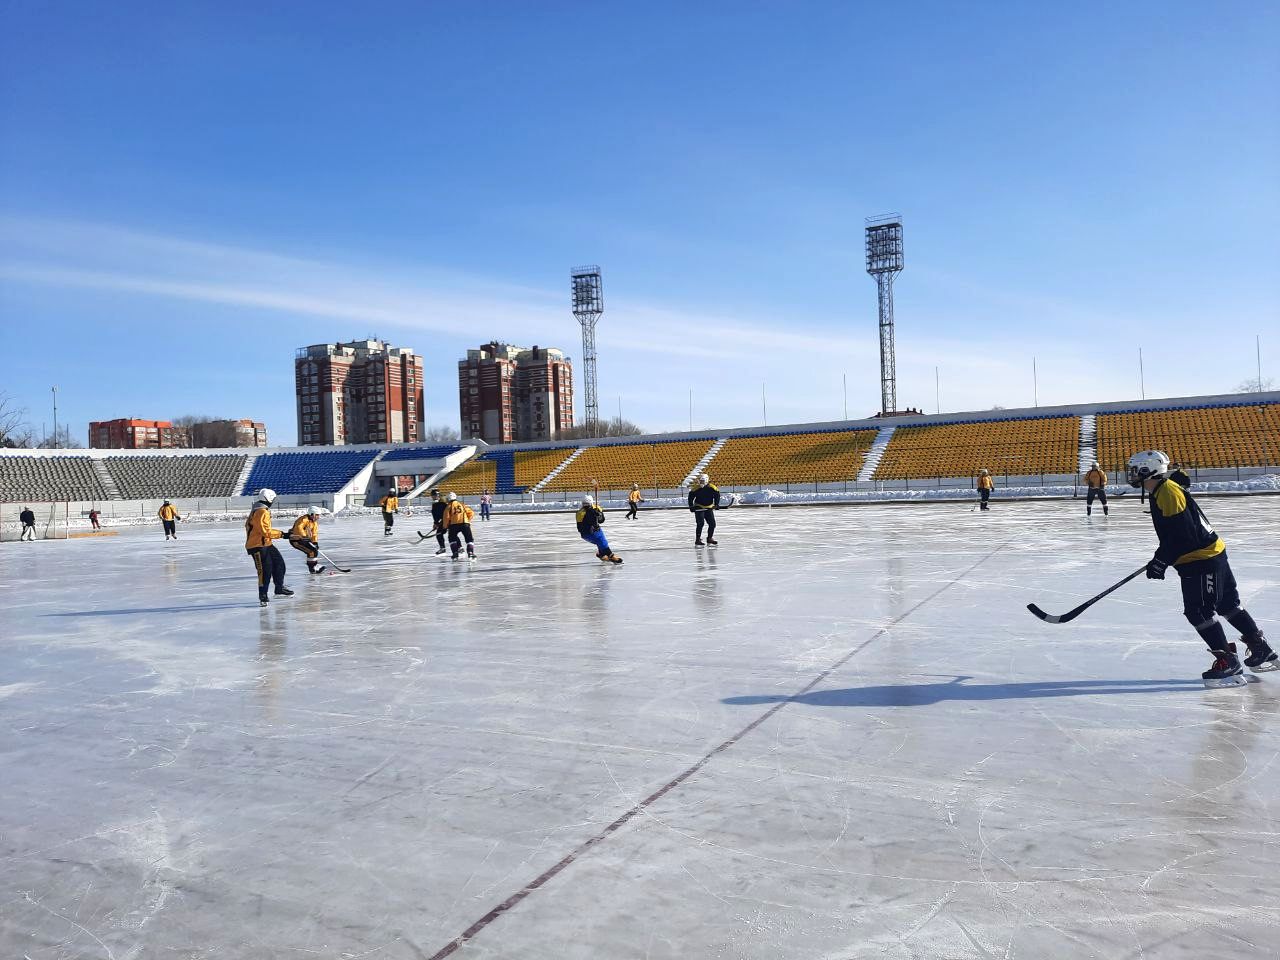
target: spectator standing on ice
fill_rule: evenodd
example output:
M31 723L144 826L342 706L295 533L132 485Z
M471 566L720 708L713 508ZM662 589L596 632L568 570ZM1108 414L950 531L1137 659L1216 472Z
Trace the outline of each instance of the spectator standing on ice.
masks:
M284 585L285 560L272 540L284 538L284 532L273 528L270 509L276 497L275 490L264 488L259 491L258 497L245 524L246 536L246 551L254 561L257 578L259 600L262 607L268 604L268 586L274 584L275 596L293 596L293 591Z
M717 541L714 537L716 525L715 510L720 506L721 494L717 487L712 484L707 474L702 474L696 487L692 489L688 497L689 510L695 514L695 545L703 545L703 529L706 525L706 544L716 545Z
M994 483L988 470L984 468L982 468L977 483L977 487L981 500L980 509L984 511L989 510L989 500L994 487Z
M468 559L474 559L476 555L473 543L473 534L470 523L474 517L474 511L457 498L455 493L451 492L446 495L446 504L442 519L442 524L448 535L452 560L459 559L461 548L460 538L465 539Z
M1108 515L1106 488L1108 481L1108 476L1100 467L1098 462L1094 461L1089 472L1084 477L1087 488L1087 496L1086 511L1088 516L1092 514L1092 504L1095 498L1100 499L1104 515Z
M288 534L289 543L294 548L304 553L308 570L312 574L321 574L326 568L322 565L317 565L318 552L318 528L319 508L311 505L305 514L296 519Z
M100 530L99 518L100 514L96 508L94 508L89 511L88 515L91 525L91 529L95 531Z
M30 508L24 506L19 516L20 521L22 525L22 530L20 538L21 541L35 541L35 514Z
M481 517L482 521L489 521L491 514L492 496L486 488L482 493L480 499Z
M1191 480L1189 476L1177 462L1170 465L1169 479L1189 491L1192 484Z
M623 561L613 553L601 527L605 520L604 512L597 506L593 495L583 495L580 508L575 515L576 527L582 539L594 545L597 551L596 556L603 561L619 564Z
M1244 685L1245 681L1235 642L1228 642L1219 615L1239 631L1249 653L1243 664L1256 672L1280 669L1280 658L1273 652L1253 617L1243 609L1224 543L1194 499L1178 484L1170 480L1168 457L1161 451L1149 450L1134 455L1128 460L1127 480L1132 486L1143 488L1150 496L1152 521L1159 543L1145 573L1149 579L1164 580L1166 569L1173 564L1180 578L1185 617L1200 635L1215 658L1213 665L1201 675L1207 687Z
M638 504L645 502L642 498L638 484L633 484L628 498L629 504L626 518L634 520L638 518Z
M398 491L393 489L383 496L379 502L381 507L384 524L384 536L390 536L392 533L392 528L394 521L394 516L398 511L399 498L398 497Z
M166 541L170 539L177 539L176 530L176 522L181 518L176 508L166 499L163 503L158 512L158 516L162 521Z

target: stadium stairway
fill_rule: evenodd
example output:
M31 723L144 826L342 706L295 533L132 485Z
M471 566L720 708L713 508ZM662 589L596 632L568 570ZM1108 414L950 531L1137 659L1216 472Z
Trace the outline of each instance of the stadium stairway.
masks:
M535 493L539 492L585 451L587 447L579 447L546 476L536 484L529 488L529 493Z
M114 479L108 470L103 459L92 458L92 465L95 473L98 477L108 500L122 499L122 495Z
M893 435L895 427L887 426L880 429L872 446L868 449L864 459L863 465L856 478L857 482L868 482L872 480L875 472Z
M1097 438L1096 415L1092 414L1081 415L1078 469L1078 474L1086 474L1091 468L1092 464L1097 458Z
M256 491L246 491L245 488L256 460L256 455L249 455L246 459L246 461L240 475L233 489L243 495L249 495Z
M716 455L724 446L728 438L719 438L712 445L707 452L686 476L681 484L683 488L691 486L695 478L699 476L705 471Z

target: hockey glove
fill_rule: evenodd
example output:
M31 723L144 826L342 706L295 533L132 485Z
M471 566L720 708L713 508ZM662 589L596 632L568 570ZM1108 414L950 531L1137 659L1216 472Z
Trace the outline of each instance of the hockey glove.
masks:
M1147 579L1160 580L1165 579L1165 572L1168 566L1167 562L1163 561L1154 556L1147 565L1146 572Z

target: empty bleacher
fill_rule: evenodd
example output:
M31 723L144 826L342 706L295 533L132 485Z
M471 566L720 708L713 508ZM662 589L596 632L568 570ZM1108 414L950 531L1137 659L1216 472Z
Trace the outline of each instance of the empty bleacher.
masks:
M27 501L88 501L105 500L106 494L89 457L51 456L47 457L13 456L0 456L0 501L12 502Z
M1110 471L1124 471L1128 458L1135 452L1146 449L1159 449L1168 454L1173 462L1196 468L1250 467L1280 464L1280 404L1272 403L1148 410L1097 415L1097 452L1100 465Z
M412 447L398 447L387 452L382 458L381 462L407 460L443 459L463 448L456 444L441 445Z
M264 487L272 488L279 494L333 493L345 486L357 473L374 459L378 452L374 449L364 449L306 452L286 452L260 455L255 461L244 489L250 493Z
M542 481L547 475L574 453L576 447L559 447L559 448L525 451L516 451L514 457L514 476L515 492L522 492Z
M245 455L221 454L217 455L150 456L115 456L105 458L104 463L121 496L127 499L190 497L228 497L237 494L236 485L247 459Z
M1079 444L1079 417L1071 416L935 424L896 428L874 475L875 480L921 479L974 476L983 467L996 476L1071 475L1077 473Z
M628 490L634 482L645 489L673 489L679 486L689 472L706 453L715 438L707 439L611 444L588 447L542 489L550 491L590 491L595 480L601 490Z
M439 481L437 485L442 492L452 491L461 496L474 496L486 491L495 492L497 484L497 469L495 461L482 455L467 461Z
M760 484L782 484L829 483L856 479L866 453L874 441L877 430L856 430L773 434L730 437L705 469L717 486L740 486Z

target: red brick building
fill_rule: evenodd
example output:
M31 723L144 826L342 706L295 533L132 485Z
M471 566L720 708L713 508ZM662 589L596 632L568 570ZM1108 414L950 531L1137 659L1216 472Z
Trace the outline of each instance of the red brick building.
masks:
M295 381L299 445L316 445L418 441L424 400L422 359L411 348L392 347L377 339L318 345L300 348L295 355Z
M188 430L175 426L169 421L163 421L126 418L120 418L115 420L89 422L88 447L99 449L163 449L190 446Z
M461 436L465 439L480 438L489 443L522 442L559 439L561 431L573 426L572 362L558 349L534 347L530 349L493 341L475 350L469 350L466 359L458 361Z

